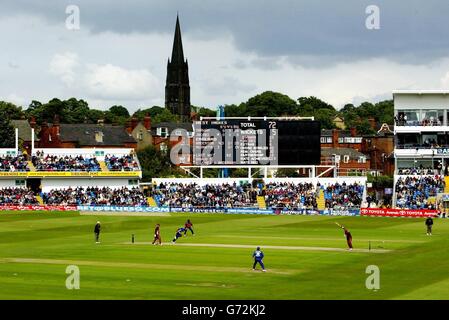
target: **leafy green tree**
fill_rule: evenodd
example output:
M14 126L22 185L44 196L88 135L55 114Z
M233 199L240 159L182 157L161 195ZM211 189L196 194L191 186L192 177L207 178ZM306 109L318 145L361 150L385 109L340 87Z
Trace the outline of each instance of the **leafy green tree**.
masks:
M276 177L298 177L300 176L297 170L293 168L279 168L276 173Z
M239 105L232 104L230 105L225 105L225 116L228 117L242 117L247 116L247 107L246 103L242 103Z
M0 111L0 137L2 137L0 140L0 148L13 148L15 145L15 132L13 127L10 121L10 119L7 113L7 111L1 110Z
M128 118L130 117L130 115L128 111L125 107L119 105L115 105L109 108L109 111L113 116L117 117L121 117Z
M367 182L368 182L373 184L373 188L377 190L382 190L386 188L393 188L394 180L392 176L382 175L378 176L374 176L368 173L367 178Z
M53 122L55 115L59 116L60 123L77 123L90 122L88 113L90 109L87 102L81 99L71 98L67 100L61 100L57 98L53 98L48 102L44 104L38 101L33 100L25 112L28 118L34 116L37 122L41 123L44 121Z
M308 97L302 97L298 98L299 105L297 109L297 115L302 116L314 116L315 120L320 121L321 127L323 129L330 129L335 128L335 124L333 122L334 117L337 115L337 112L333 106L313 96Z
M98 123L98 120L104 120L105 115L104 111L95 109L89 109L87 112L87 123Z
M164 108L162 111L153 117L153 121L154 123L167 122L176 122L176 123L180 122L180 117L177 115L172 114L168 109Z
M394 124L394 104L393 100L384 100L386 101L381 101L375 104L375 105L377 112L377 117L375 117L376 121L380 123Z
M313 112L317 110L324 109L335 111L335 108L331 105L313 96L309 96L311 97L302 97L298 98L299 107L298 108L299 115L305 115L303 116L313 115Z
M105 121L106 123L110 123L118 125L124 125L126 122L130 117L128 110L124 107L122 106L114 105L105 112Z
M25 117L25 113L20 106L16 106L15 104L9 102L1 101L0 102L0 112L11 120L23 119Z
M216 116L217 111L209 109L209 108L194 106L192 104L192 111L196 113L198 117L212 117Z
M394 105L393 100L384 100L386 101L381 101L374 104L369 102L363 102L357 107L351 104L347 104L341 109L339 113L343 118L347 127L351 127L362 126L365 124L364 121L370 118L373 118L377 124L387 123L388 124L393 124L394 116Z
M271 117L287 115L291 115L295 113L297 106L296 101L285 95L281 93L270 91L266 91L249 99L246 103L246 116L269 116Z
M371 126L368 120L366 119L365 119L361 121L355 126L357 133L364 135L371 135L376 133L376 132Z
M161 152L153 146L149 146L139 151L138 150L137 154L140 164L142 168L142 177L144 181L149 181L155 177L165 177L174 176L176 177L183 176L183 173L175 166L171 164L170 157L170 150L167 152Z
M148 115L153 118L157 115L163 112L166 108L158 106L154 106L150 108L140 109L139 109L131 116L135 117L140 120L143 120L146 115Z
M334 118L336 113L334 110L326 109L317 109L313 114L315 120L320 122L322 130L323 129L331 129L335 128L335 125L333 121Z

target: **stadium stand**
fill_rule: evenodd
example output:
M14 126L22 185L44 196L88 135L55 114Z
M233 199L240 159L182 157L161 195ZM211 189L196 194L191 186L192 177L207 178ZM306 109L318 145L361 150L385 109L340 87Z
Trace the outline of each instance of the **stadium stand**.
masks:
M0 171L6 172L25 171L30 171L30 169L28 166L28 162L26 157L22 155L20 156L6 156L0 157Z
M254 187L247 183L241 185L236 183L206 184L202 186L196 183L162 182L155 186L150 195L158 206L164 206L190 208L205 207L214 208L257 207L293 210L313 209L318 211L318 198L324 201L323 208L336 208L341 209L360 208L363 198L364 186L359 183L329 183L322 185L309 182L269 182L262 187ZM262 197L265 201L265 207L261 202Z
M83 171L95 172L100 171L100 166L96 158L93 156L88 157L80 155L49 155L39 151L34 155L32 157L32 163L36 171Z
M39 204L33 192L25 188L0 188L0 205L32 205Z
M396 205L398 208L419 209L435 209L435 203L429 200L430 198L434 198L437 194L444 191L445 187L445 180L443 176L435 175L437 176L420 176L419 177L413 176L399 177L395 185L396 195Z
M50 190L50 191L41 194L45 204L54 205L81 205L100 206L104 205L111 206L111 205L118 206L148 206L147 199L139 188L136 187L132 188L123 187L114 189L107 187L90 187L86 188L78 187L77 188L57 189Z
M211 208L216 207L250 207L257 206L257 191L253 189L250 184L239 185L235 183L231 184L227 183L223 184L210 184L202 186L195 183L190 183L186 184L180 183L160 183L152 192L152 196L160 206L181 207L207 207Z
M420 167L416 168L402 168L397 170L397 174L400 175L431 175L435 174L436 170L431 168L432 167Z
M105 161L107 168L111 171L135 171L140 170L139 166L137 162L131 154L130 155L126 155L118 157L113 155L106 155L105 157Z
M362 203L363 194L364 190L364 186L358 183L348 184L344 182L340 183L336 182L338 183L323 186L324 190L324 194L325 204L326 208L359 208Z
M316 186L311 183L296 183L287 182L283 183L270 183L266 185L265 196L265 200L267 204L267 207L276 208L285 208L290 210L299 209L317 209L316 192Z

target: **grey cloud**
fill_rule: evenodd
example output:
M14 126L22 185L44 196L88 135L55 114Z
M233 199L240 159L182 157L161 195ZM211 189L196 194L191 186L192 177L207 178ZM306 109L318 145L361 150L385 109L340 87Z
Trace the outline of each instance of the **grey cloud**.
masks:
M18 0L4 2L0 15L23 14L33 14L42 16L52 23L64 23L66 17L65 7L70 4L79 5L81 12L81 26L86 25L94 32L110 31L120 33L142 32L173 33L176 11L180 12L182 30L191 36L206 40L218 38L226 33L231 33L238 49L247 52L253 52L263 57L282 56L292 57L290 62L306 66L319 67L319 62L297 57L321 57L324 64L376 57L388 57L394 60L409 63L420 64L446 55L449 49L449 42L445 41L449 30L447 19L449 12L449 2L445 0L428 0L424 2L420 0L379 0L375 1L361 0L303 0L263 1L259 0L239 1L234 0L220 1L215 0L165 1L135 0L122 1L90 0L36 0L32 1ZM373 3L380 7L380 17L381 29L373 31L365 29L365 8Z

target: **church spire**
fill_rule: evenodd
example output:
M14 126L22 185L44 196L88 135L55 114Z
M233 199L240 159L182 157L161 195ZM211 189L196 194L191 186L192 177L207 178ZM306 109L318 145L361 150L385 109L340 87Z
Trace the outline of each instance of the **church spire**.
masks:
M172 53L171 63L176 64L181 64L185 62L184 59L183 49L182 42L181 32L179 20L179 15L177 15L175 31L173 46Z
M167 64L167 74L165 92L165 106L174 114L180 116L182 121L186 122L190 121L190 114L191 110L190 99L190 89L188 71L188 63L184 58L181 35L181 32L179 20L179 16L177 15L171 62L170 59Z

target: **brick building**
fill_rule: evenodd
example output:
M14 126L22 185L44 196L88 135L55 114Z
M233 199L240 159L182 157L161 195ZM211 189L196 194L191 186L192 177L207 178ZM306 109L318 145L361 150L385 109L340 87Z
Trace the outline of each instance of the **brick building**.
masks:
M60 124L56 116L53 124L42 123L38 136L39 140L38 147L43 148L91 148L95 147L108 148L137 148L137 143L133 136L128 133L123 126L104 124L101 121L97 124Z

